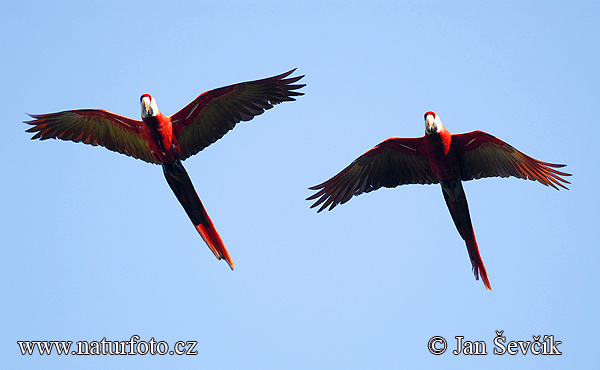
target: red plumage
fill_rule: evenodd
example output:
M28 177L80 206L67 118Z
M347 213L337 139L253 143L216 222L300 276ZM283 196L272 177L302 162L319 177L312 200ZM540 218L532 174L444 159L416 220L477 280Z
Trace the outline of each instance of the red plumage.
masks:
M202 204L181 161L197 153L219 139L241 121L247 121L280 103L286 101L293 101L304 93L296 91L306 85L294 84L304 76L288 77L295 69L279 75L259 80L235 84L205 92L178 112L171 116L165 116L159 110L152 96L144 93L140 99L142 110L142 121L134 120L105 110L95 109L74 110L40 115L31 115L33 120L24 122L33 126L26 131L34 134L33 139L47 140L51 138L104 146L106 148L150 163L161 164L168 183L197 230L218 259L225 259L233 270L233 264L226 248Z
M473 230L466 197L461 182L484 177L514 177L533 180L558 189L570 183L562 177L571 175L555 169L565 166L538 161L528 156L501 140L489 134L479 131L453 135L444 128L438 116L432 111L425 113L426 135L418 138L391 138L384 141L358 158L338 174L326 181L309 189L318 191L306 200L316 200L312 207L320 206L318 213L329 207L329 210L350 200L352 196L379 189L381 187L394 187L406 184L441 184L444 198L456 227L466 244L475 277L481 276L487 290L491 288L485 267L481 258Z

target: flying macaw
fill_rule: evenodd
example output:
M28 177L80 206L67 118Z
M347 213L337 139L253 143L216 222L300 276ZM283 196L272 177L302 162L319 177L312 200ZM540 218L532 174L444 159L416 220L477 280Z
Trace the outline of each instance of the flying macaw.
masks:
M557 186L567 189L563 183L570 183L561 177L571 175L554 169L566 166L538 161L517 150L503 141L487 133L480 131L458 134L452 134L444 128L438 115L431 111L424 114L425 124L425 136L416 138L390 138L363 154L342 171L324 183L308 188L319 191L311 196L307 200L319 199L310 207L320 206L318 213L329 206L329 210L350 200L353 196L386 187L390 188L406 184L441 184L443 195L458 232L466 244L475 277L478 281L480 274L486 288L491 290L488 276L479 252L471 221L466 197L461 182L484 177L514 177L533 180L560 190Z
M25 131L35 133L32 139L46 140L52 138L103 146L108 149L151 163L162 165L166 180L200 235L218 259L224 259L233 271L233 263L230 256L198 196L188 175L181 162L202 150L219 139L241 121L247 121L282 102L295 100L294 96L299 96L304 94L295 90L302 88L305 84L293 84L305 76L287 78L294 70L272 77L254 81L235 84L205 92L172 116L165 116L159 110L155 99L150 94L143 94L140 99L142 120L139 121L115 114L106 110L92 109L74 110L48 114L30 115L34 119L25 123L35 126Z

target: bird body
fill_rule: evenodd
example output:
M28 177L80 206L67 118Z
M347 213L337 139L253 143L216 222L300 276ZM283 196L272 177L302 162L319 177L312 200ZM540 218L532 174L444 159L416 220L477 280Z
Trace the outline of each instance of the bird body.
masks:
M174 133L171 117L165 116L159 111L154 115L148 115L142 108L143 129L142 134L144 138L148 143L150 151L156 160L161 163L173 163L176 159L180 158L180 148ZM150 100L156 106L154 99L148 94L142 95L142 105L144 108L144 100Z
M318 191L306 200L316 200L312 207L320 206L318 213L328 207L331 211L336 205L345 203L354 196L384 187L394 187L406 184L441 184L442 192L453 221L461 237L465 242L476 280L481 276L486 288L491 289L487 273L480 255L473 229L467 201L462 182L483 177L506 177L510 176L537 181L547 186L566 188L563 183L570 183L561 177L571 175L554 169L565 166L538 161L524 154L503 141L480 130L462 134L452 134L444 128L438 115L431 111L425 113L425 136L417 138L391 138L384 141L358 158L338 174L321 184L308 188Z
M219 139L241 121L247 121L280 103L286 101L292 101L303 93L296 91L306 85L294 84L304 76L286 78L295 71L292 70L279 75L259 80L235 84L205 92L172 116L166 116L161 113L154 98L148 94L143 94L140 98L142 121L135 120L101 109L85 109L30 116L35 119L24 122L33 126L27 132L35 133L32 139L46 140L52 138L103 146L111 150L148 162L162 165L166 180L198 232L218 259L224 259L233 270L233 262L196 192L189 176L183 166L182 161L195 154Z
M428 158L432 171L438 180L450 180L456 178L460 173L459 163L456 154L452 149L452 135L444 128L436 135L426 135L424 138L425 146L428 154Z

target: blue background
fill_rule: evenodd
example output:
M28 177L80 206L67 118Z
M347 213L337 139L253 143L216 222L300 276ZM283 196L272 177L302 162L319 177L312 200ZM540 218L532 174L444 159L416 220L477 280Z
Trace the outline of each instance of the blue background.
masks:
M0 361L9 368L113 369L120 368L242 369L499 368L557 369L593 367L598 329L599 200L598 196L599 4L592 1L424 2L216 1L19 2L8 3L0 16L0 107L3 117L0 258L1 309ZM296 67L304 75L305 95L238 126L220 140L184 163L236 266L233 272L209 251L169 189L159 167L100 148L60 141L31 141L25 125L26 113L46 113L79 108L104 108L139 120L139 95L152 93L164 115L173 114L207 89L271 76ZM304 199L313 193L306 188L328 179L368 149L391 136L423 136L423 112L434 109L451 133L485 130L539 160L567 164L566 171L574 174L569 191L558 191L530 181L494 178L464 183L479 246L494 291L474 280L466 249L448 213L439 186L410 185L361 195L331 212L316 213ZM197 356L21 356L17 340L125 341L136 334L146 341L198 341ZM507 340L531 340L534 335L554 335L563 356L493 355L495 330L503 330ZM455 335L487 342L487 356L452 356ZM426 342L437 334L449 339L449 351L439 357L429 353Z

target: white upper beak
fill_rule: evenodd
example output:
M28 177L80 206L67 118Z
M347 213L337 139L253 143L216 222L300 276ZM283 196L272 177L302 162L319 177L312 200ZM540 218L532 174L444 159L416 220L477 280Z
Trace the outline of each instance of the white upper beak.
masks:
M428 114L425 118L426 133L430 134L438 132L439 128L437 124L436 117L430 114Z
M148 96L143 96L141 99L141 111L142 117L154 117L158 115L158 108L156 102L152 97Z

